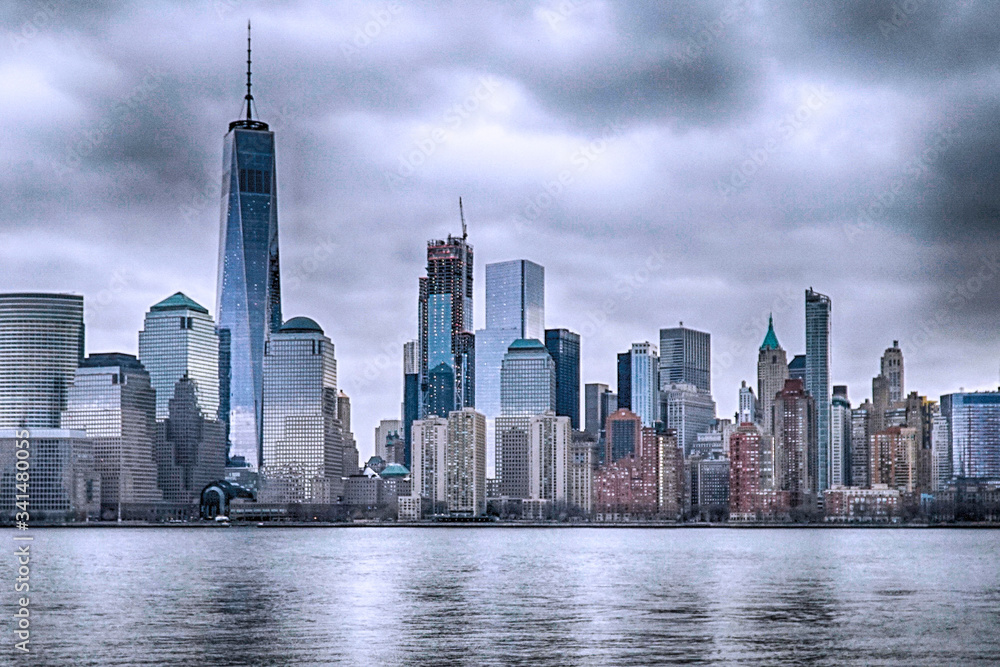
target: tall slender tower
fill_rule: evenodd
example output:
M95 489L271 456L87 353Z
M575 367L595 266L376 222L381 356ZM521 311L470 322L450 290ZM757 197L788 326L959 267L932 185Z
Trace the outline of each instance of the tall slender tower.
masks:
M785 379L789 378L789 373L786 352L780 345L773 328L773 318L769 316L769 325L767 333L759 349L758 362L758 391L760 420L764 434L774 434L772 407L777 393L783 389Z
M894 340L892 346L886 349L880 361L880 374L887 378L889 393L888 399L890 404L902 400L906 397L904 378L904 367L902 351L899 347L898 340Z
M814 492L820 494L829 487L828 473L829 469L831 392L830 377L831 353L830 347L831 313L832 306L830 297L816 292L809 288L805 293L806 353L806 389L812 397L815 405L816 437L814 453L810 458L810 470L815 470L815 476L811 480Z
M263 371L264 343L270 333L281 329L281 313L275 155L274 136L266 123L252 118L253 100L251 90L249 22L248 24L246 118L230 122L224 145L221 222L216 310L220 335L220 358L229 362L221 374L220 401L228 426L231 463L258 471L262 461Z
M463 234L459 237L448 236L446 240L430 240L427 244L427 275L420 278L418 311L419 315L420 377L422 399L421 417L432 415L446 417L452 411L475 405L475 348L473 328L473 248L467 241L468 237L460 198L459 203Z

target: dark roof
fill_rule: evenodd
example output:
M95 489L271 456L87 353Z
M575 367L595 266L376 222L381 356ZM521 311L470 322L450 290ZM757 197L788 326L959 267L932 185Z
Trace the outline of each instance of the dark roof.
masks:
M190 310L207 314L208 310L181 292L178 292L151 307L149 311L181 310L179 309Z
M93 353L80 363L80 367L86 367L90 368L99 367L115 367L133 370L145 370L140 361L133 355L123 353L113 352L111 353Z
M310 333L314 332L322 334L324 330L313 320L306 317L294 317L283 324L280 330L281 333Z
M791 370L805 369L806 365L806 355L795 355L791 362L789 362L788 367Z

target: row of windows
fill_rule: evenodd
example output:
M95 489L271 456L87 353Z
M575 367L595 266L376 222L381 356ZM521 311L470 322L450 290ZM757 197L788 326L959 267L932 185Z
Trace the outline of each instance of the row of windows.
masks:
M271 189L270 172L266 171L251 169L239 169L239 188L241 192L257 194L271 194Z

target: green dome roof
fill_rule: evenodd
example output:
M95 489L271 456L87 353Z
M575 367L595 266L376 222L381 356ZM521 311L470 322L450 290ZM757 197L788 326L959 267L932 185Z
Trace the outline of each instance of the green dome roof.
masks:
M391 478L401 478L410 474L410 471L403 465L395 463L391 463L384 468L380 474L382 478L390 477Z
M762 344L759 350L775 350L780 349L780 345L776 337L773 327L773 317L769 315L769 326L768 331Z
M197 303L181 292L178 292L149 308L152 311L158 311L186 309L204 313L208 313L207 309Z
M513 342L512 342L508 349L546 349L544 345L537 339L517 339Z
M281 333L323 333L322 328L312 319L305 317L294 317L283 324L280 330Z

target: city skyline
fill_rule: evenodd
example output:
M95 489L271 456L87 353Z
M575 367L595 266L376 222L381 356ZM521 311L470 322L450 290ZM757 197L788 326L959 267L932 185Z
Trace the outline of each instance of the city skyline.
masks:
M382 69L384 51L403 48L398 40L413 21L433 21L422 7L383 10L390 19L355 57L338 48L374 19L369 11L344 10L326 39L281 22L281 10L254 16L256 114L275 129L277 158L282 164L283 311L316 318L338 348L342 388L351 396L356 434L368 434L402 399L402 343L416 337L415 278L422 274L427 238L443 238L459 228L455 198L465 196L470 242L479 254L473 302L483 305L486 263L525 258L546 267L548 321L582 334L582 383L615 384L615 352L682 321L713 336L713 393L720 418L735 413L740 381L756 382L756 356L769 311L789 359L805 352L803 290L810 285L833 299L830 384L848 384L852 404L865 400L882 352L895 339L907 359L906 387L928 396L996 387L999 363L995 341L997 263L979 254L998 250L987 216L994 205L986 192L958 182L957 172L988 189L990 138L972 121L995 104L990 98L968 101L960 85L948 94L967 105L950 123L893 106L883 124L892 157L877 166L888 175L862 188L829 165L803 166L811 156L849 150L835 131L861 131L866 125L850 126L851 111L878 112L880 102L860 100L864 85L874 85L847 66L793 65L789 53L774 45L781 81L763 81L759 63L741 51L768 104L721 76L711 92L736 119L727 123L725 112L698 121L699 101L669 105L669 92L659 94L634 62L630 82L652 97L634 109L604 107L587 115L581 99L553 99L551 80L526 74L509 59L483 61L465 54L445 81L431 79L377 101L355 91L323 122L322 103L340 90L314 87L307 79L325 63L344 77ZM124 36L93 15L66 8L4 59L31 64L32 80L12 80L25 93L4 113L8 125L22 126L6 158L23 169L5 169L9 216L2 233L15 258L4 292L59 291L85 295L87 354L115 350L137 353L137 333L149 307L180 290L199 303L216 304L220 139L225 124L238 116L242 84L242 20L239 11L168 14L157 31L204 22L185 45L183 62L171 49L129 46L124 57L101 52L123 47ZM647 135L674 156L701 129L715 140L739 137L718 165L695 164L702 205L694 195L667 209L653 196L637 197L647 175L631 172L622 177L608 171L632 160L653 158L638 145ZM544 38L539 55L552 54L558 40L580 32L611 37L616 53L631 18L601 3L577 6L560 19L519 8L502 18ZM841 52L875 58L892 40L934 53L939 10L925 6L911 24L881 35L878 10L826 9L865 38L841 45ZM577 146L604 140L585 172L535 216L524 200L538 201L544 185L558 180L560 162L531 152L523 163L489 138L507 133L524 149L532 136L569 166ZM442 109L473 98L479 108L426 158L426 165L388 188L385 177L440 120ZM719 181L770 137L788 113L805 109L801 128L744 185L714 202ZM727 24L727 31L686 61L666 53L661 64L666 71L687 72L726 61L761 23L752 5L743 10L747 25ZM116 81L87 89L58 76L54 48L68 39L98 71L112 63L121 70ZM904 179L904 189L886 215L859 221L856 208L831 206L852 187L863 204L876 200L893 177ZM676 39L681 47L727 5L680 10ZM28 119L27 114L54 95L54 115L78 106L82 112L53 138L53 115ZM759 233L731 221L746 213L780 235L758 245L751 237ZM725 221L729 242L746 250L747 260L721 261L727 250L714 239ZM934 213L960 223L952 232L943 227L905 229L907 207L913 221L930 223ZM916 178L906 174L936 136L945 142ZM153 24L140 11L122 22L156 42ZM787 207L766 207L779 185L800 187ZM819 29L791 12L779 14L794 30L792 39ZM296 48L334 46L294 70ZM68 187L75 195L67 202L24 177ZM618 215L597 200L636 201L619 226ZM959 56L952 67L972 75L990 64ZM789 227L798 212L823 212L812 227ZM682 160L653 164L673 180L682 179ZM581 52L569 54L580 70L568 76L597 75ZM387 132L397 138L366 150L364 137ZM461 164L501 161L498 171L461 170ZM498 18L484 8L472 29L488 37L488 18ZM120 185L88 188L88 179L120 176ZM357 167L358 193L337 181ZM351 135L344 122L359 113L368 122ZM337 215L316 211L323 200L340 204ZM474 308L472 328L485 325L483 307ZM797 197L818 196L821 206L809 209ZM923 64L910 65L915 80L928 75ZM354 249L365 234L381 242ZM292 48L295 34L304 34L306 46ZM76 68L80 82L99 76ZM694 232L689 220L712 219ZM65 215L82 201L85 215ZM371 454L369 439L363 435L358 447ZM319 160L334 171L314 173Z

